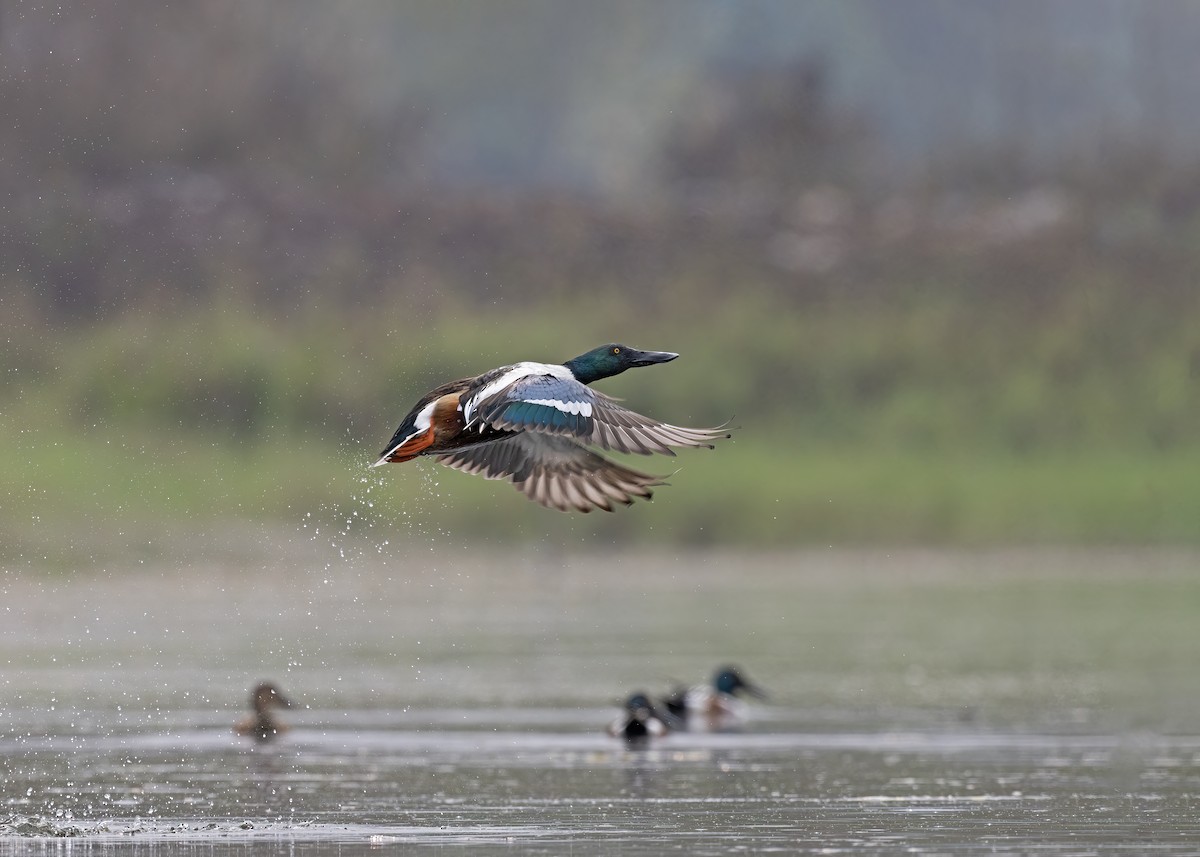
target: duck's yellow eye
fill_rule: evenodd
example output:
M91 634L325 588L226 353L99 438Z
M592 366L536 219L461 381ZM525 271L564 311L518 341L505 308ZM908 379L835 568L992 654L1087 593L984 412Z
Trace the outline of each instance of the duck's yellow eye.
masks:
M614 355L620 353L620 348L613 348L612 352Z

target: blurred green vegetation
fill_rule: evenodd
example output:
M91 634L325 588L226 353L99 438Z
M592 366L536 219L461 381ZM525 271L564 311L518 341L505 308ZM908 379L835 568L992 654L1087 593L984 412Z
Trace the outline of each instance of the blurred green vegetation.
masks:
M109 544L148 546L196 521L323 527L332 537L405 540L436 531L459 540L499 542L549 534L564 542L622 540L779 545L802 543L1196 542L1200 537L1200 403L1192 390L1200 359L1200 307L1187 295L1172 313L1147 309L1130 289L1104 289L1088 281L1030 309L1018 302L967 298L953 288L911 299L918 287L897 290L898 298L849 298L788 305L754 288L646 314L620 295L504 312L450 308L414 319L402 303L365 314L312 306L282 315L233 298L182 315L129 313L109 324L89 327L14 326L7 342L14 359L1 394L6 454L0 461L4 544L11 555L102 550ZM635 463L673 476L652 502L612 515L564 516L532 506L507 486L463 476L428 462L366 470L416 397L442 381L520 359L561 360L613 338L684 355L668 366L627 373L600 386L642 411L680 424L711 425L733 418L736 437L713 451Z
M308 32L308 52L252 35L277 31L270 12L148 5L133 23L80 16L9 31L20 52L0 56L0 102L14 121L1 130L0 189L13 204L0 207L0 337L4 351L0 404L0 553L20 558L157 552L188 534L220 539L267 522L340 542L421 538L434 531L458 540L643 541L780 545L801 543L1200 542L1200 289L1200 166L1169 157L1153 138L1141 150L1101 145L1102 156L1033 165L1016 140L998 140L903 181L881 174L880 139L831 94L831 58L709 65L682 86L643 157L645 180L612 195L516 182L474 187L427 166L450 93L432 84L427 97L370 110L357 98L369 73ZM636 409L671 422L705 427L733 418L736 437L716 450L636 463L673 476L654 501L614 515L564 516L534 507L509 488L422 463L366 470L414 400L437 384L521 359L560 361L608 340L681 352L682 360L601 383ZM230 52L222 74L204 77L206 44Z

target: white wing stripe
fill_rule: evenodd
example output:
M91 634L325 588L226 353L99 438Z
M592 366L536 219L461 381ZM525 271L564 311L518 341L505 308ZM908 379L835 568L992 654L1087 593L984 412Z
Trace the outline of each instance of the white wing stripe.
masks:
M552 399L526 399L524 401L530 404L551 407L563 412L576 415L580 415L590 418L592 415L592 406L590 402L582 401L565 403L561 401Z

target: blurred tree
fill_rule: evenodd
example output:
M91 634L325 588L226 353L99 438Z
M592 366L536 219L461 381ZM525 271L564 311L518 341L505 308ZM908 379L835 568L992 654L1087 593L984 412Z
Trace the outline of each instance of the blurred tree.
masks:
M681 117L669 132L660 152L661 168L668 182L685 187L710 184L726 187L744 185L786 197L818 182L843 180L851 175L864 135L861 129L838 112L828 100L827 64L816 58L775 65L715 69L700 80L677 114Z

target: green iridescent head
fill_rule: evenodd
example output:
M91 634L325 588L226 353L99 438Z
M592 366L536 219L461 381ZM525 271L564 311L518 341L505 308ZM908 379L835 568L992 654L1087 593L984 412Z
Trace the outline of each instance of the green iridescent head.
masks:
M671 352L643 351L617 343L608 343L565 362L565 365L579 381L585 384L619 374L630 368L669 362L680 355Z

